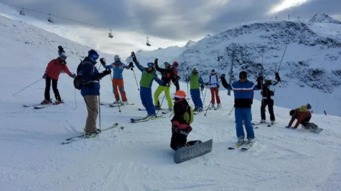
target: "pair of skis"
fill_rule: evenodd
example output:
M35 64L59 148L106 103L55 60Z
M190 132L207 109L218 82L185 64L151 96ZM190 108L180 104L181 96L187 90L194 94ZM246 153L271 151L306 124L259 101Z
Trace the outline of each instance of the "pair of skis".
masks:
M158 116L151 118L149 116L141 118L132 118L130 119L131 123L148 122L147 121L159 119L164 118L166 117L162 115L158 115Z
M49 104L39 104L25 105L24 103L23 107L28 108L39 109L43 109L53 105L58 105L63 103L56 104L58 103L51 103Z
M240 149L242 151L246 151L252 148L252 147L255 142L255 140L251 142L243 141L244 142L239 142L239 141L233 145L228 147L228 150L233 150Z
M91 138L96 137L96 134L90 135L88 135L84 133L82 133L82 134L70 137L65 139L66 140L61 143L62 144L69 144L75 141L83 139ZM113 129L118 127L119 125L118 123L114 123L112 126L102 129L101 129L100 133L101 133L108 130ZM124 126L121 126L120 129L123 130L124 128Z

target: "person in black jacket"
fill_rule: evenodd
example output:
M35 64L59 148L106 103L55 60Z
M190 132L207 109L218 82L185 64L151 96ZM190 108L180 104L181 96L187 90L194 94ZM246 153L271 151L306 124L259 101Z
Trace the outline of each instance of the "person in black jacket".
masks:
M165 68L160 68L158 64L158 59L155 59L154 63L155 65L156 70L160 72L162 76L161 80L163 81L163 84L160 84L154 93L154 103L156 110L161 109L161 106L159 100L159 95L163 92L164 92L168 105L168 110L171 111L172 111L172 105L173 107L172 100L170 94L170 87L171 81L173 77L173 70L170 64L167 62L164 63Z
M265 109L267 105L270 116L271 125L273 125L275 121L274 109L273 108L274 104L274 100L273 98L275 94L274 87L276 85L280 82L279 74L277 72L276 75L276 80L278 81L271 81L273 80L269 77L266 77L263 84L263 77L261 76L259 76L257 80L261 85L261 93L262 97L261 108L261 119L260 123L266 123L266 120Z

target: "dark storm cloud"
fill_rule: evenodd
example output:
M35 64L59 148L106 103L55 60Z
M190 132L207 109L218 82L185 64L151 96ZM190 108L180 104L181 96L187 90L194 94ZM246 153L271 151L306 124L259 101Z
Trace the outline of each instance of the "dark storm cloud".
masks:
M311 0L300 6L288 9L275 15L269 15L268 12L282 0L213 0L209 1L205 0L102 0L57 0L28 0L24 1L20 0L0 0L2 2L19 7L23 7L28 10L34 10L45 14L50 13L62 22L66 22L61 18L72 19L92 26L123 31L134 31L143 34L176 40L181 40L196 39L207 34L214 34L222 31L235 24L249 21L272 18L278 15L284 16L289 14L307 18L318 12L324 12L328 14L340 14L341 0Z

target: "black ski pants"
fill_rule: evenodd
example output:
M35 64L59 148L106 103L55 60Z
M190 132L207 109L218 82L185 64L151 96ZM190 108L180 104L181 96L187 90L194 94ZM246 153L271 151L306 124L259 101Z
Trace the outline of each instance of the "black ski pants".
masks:
M52 79L50 77L46 77L46 83L44 97L46 100L50 100L50 94L51 80L52 82L52 87L55 97L55 98L57 101L61 101L61 98L58 90L57 85L58 80Z
M272 121L275 121L275 117L273 108L274 104L274 100L272 99L263 99L261 105L261 118L262 120L266 120L265 109L267 105L268 107L269 112L270 116L270 120Z

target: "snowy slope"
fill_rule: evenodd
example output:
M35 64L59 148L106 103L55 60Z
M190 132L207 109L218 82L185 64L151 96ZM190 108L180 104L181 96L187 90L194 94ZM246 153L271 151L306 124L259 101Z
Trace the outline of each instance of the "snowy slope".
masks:
M0 168L0 180L1 190L80 190L132 190L191 190L195 191L220 190L338 190L341 185L341 130L339 126L341 118L335 116L314 114L312 120L325 130L318 135L306 131L301 128L294 130L283 128L289 121L288 108L275 107L276 125L272 128L261 126L255 130L257 141L252 150L245 152L226 150L227 146L236 140L234 125L234 113L228 115L233 107L233 97L227 96L225 91L221 91L223 109L218 111L209 111L205 117L203 113L196 116L189 139L214 140L213 151L205 156L177 165L172 161L173 151L169 148L170 132L170 117L145 123L132 124L128 121L132 117L144 116L147 114L136 109L141 106L134 75L131 71L124 71L126 91L129 101L136 105L123 107L121 113L115 108L101 107L101 127L106 127L117 121L125 130L115 129L104 133L93 139L83 140L67 145L59 144L66 138L77 134L83 131L86 115L85 105L79 92L74 90L71 78L64 74L60 75L59 89L65 104L38 110L23 108L21 104L31 104L39 102L43 99L44 81L40 80L48 61L56 56L58 44L64 46L68 57L68 65L71 71L75 71L80 58L85 55L89 47L85 47L38 28L19 22L0 17L0 57L4 59L0 63L1 88L0 101L0 143L1 147ZM110 79L106 76L101 82L101 102L112 102L113 98ZM260 102L254 100L253 111L254 122L260 121ZM110 62L113 56L100 53ZM206 92L205 105L209 103L209 92ZM20 92L24 87L36 81L36 83ZM140 72L136 71L136 78L140 78ZM142 64L149 61L141 59ZM186 83L180 86L185 89ZM155 91L156 84L152 87Z

